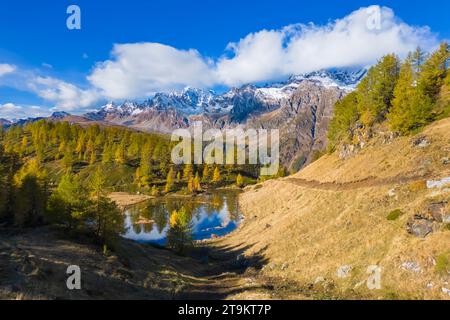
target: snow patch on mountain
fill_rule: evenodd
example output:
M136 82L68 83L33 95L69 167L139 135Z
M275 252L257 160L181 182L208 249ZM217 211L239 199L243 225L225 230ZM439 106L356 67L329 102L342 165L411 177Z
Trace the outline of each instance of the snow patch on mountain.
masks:
M314 82L321 86L328 88L335 87L348 91L354 90L356 86L366 74L366 69L360 70L322 70L306 74L293 76L284 82L272 83L260 86L252 85L245 85L239 88L233 88L222 94L217 94L213 91L208 91L191 87L187 87L180 91L176 91L167 93L157 93L151 98L142 103L128 102L118 105L111 102L102 107L98 112L88 114L87 116L92 119L97 120L104 118L109 115L123 118L137 116L150 110L163 111L171 109L186 115L186 116L197 115L204 113L227 114L239 109L240 113L244 112L243 106L247 106L250 113L257 104L266 104L272 106L280 103L281 100L289 99L303 81Z

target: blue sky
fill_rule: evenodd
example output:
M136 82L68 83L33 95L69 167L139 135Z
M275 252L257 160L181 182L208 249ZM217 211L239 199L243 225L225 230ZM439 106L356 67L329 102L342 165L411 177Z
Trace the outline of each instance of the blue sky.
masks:
M19 117L42 114L58 109L78 113L97 107L108 100L142 99L159 90L168 91L188 85L206 88L220 88L281 79L293 73L313 71L310 68L368 66L384 53L395 52L402 56L409 49L417 45L430 49L441 40L450 38L450 3L444 0L414 1L361 1L351 0L315 2L298 0L294 1L162 1L50 0L30 1L16 0L0 2L0 117ZM365 22L366 11L358 10L375 4L381 6L382 27L372 32L361 29ZM81 30L68 30L66 26L66 8L74 3L81 8ZM340 19L344 25L335 24L335 19ZM311 21L315 27L308 26Z

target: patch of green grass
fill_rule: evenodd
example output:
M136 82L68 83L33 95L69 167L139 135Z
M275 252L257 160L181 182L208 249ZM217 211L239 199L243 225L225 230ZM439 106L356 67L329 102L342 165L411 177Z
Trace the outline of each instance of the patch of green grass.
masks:
M387 215L387 220L391 221L395 221L396 220L401 216L403 215L403 212L399 209L397 209L391 212Z
M450 254L449 252L439 255L436 259L436 264L435 269L438 274L448 274L450 271Z

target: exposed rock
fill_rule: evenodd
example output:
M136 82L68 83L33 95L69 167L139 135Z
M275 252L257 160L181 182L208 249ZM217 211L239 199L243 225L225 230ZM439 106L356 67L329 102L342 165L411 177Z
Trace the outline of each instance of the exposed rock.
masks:
M427 188L430 189L437 188L441 188L445 186L450 184L450 177L446 177L439 180L431 180L427 181Z
M420 217L415 217L417 218L410 219L407 224L407 231L411 234L417 237L424 238L428 235L433 232L433 222L427 220Z
M446 294L450 296L450 289L443 287L442 286L442 291L445 295Z
M443 202L438 202L429 204L426 219L427 217L430 221L431 220L439 222L443 222L443 217L446 216L446 211L448 202L446 201L441 201Z
M326 279L324 277L320 276L316 277L316 278L314 282L314 284L318 284L326 281Z
M411 261L406 262L402 263L401 267L402 269L416 273L420 273L422 270L420 266L417 262Z
M413 145L414 146L422 148L424 148L428 147L431 143L426 136L420 136L416 138L415 138L412 143Z
M352 266L348 265L343 265L337 269L337 274L338 278L347 278L349 276L352 269Z
M392 189L388 191L388 196L392 198L392 197L396 197L397 196L396 191L395 189Z
M359 151L357 146L353 145L345 144L341 146L339 152L339 158L342 159L347 159L354 155Z
M418 237L424 238L431 233L439 229L442 223L446 223L450 220L450 216L448 213L448 203L449 202L445 201L430 203L424 213L420 213L408 220L406 228L409 233L414 235Z

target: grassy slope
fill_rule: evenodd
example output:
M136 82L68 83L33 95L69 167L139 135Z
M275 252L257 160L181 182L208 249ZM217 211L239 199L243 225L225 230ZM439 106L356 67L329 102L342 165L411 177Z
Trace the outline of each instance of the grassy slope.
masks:
M81 240L75 241L60 231L46 228L38 228L31 230L22 230L0 229L0 299L179 299L222 299L239 295L250 297L258 297L259 292L264 291L260 284L249 282L248 275L243 276L244 268L238 268L234 265L235 257L239 252L224 251L219 250L211 251L206 248L198 248L198 258L183 257L169 251L123 239L116 244L116 251L105 256L98 247ZM66 270L69 265L78 265L81 269L82 289L71 291L66 288ZM209 262L200 256L212 258Z
M274 278L291 283L295 282L290 291L306 293L316 298L324 297L347 298L426 298L449 299L449 295L442 292L442 288L449 288L449 274L437 272L435 264L442 256L450 253L450 231L442 228L423 239L408 234L405 227L408 219L434 201L450 200L450 193L445 189L439 196L425 188L425 179L450 177L450 165L444 165L442 159L450 154L450 119L445 119L430 126L418 135L427 137L431 144L424 148L413 146L414 137L402 137L383 143L381 138L372 142L358 154L346 160L340 160L336 154L326 155L296 175L282 179L269 181L260 186L247 188L247 192L242 195L241 205L246 217L245 222L238 231L223 239L216 241L216 245L235 247L246 247L245 254L249 256L256 254L261 255L267 261L260 274L261 279ZM364 283L367 267L374 264L382 267L382 289L370 291ZM348 278L343 279L337 278L337 268L350 264L353 268ZM386 216L395 209L400 209L405 213L398 220L389 221ZM420 266L420 271L405 270L401 264L413 262ZM327 280L313 284L320 276Z

